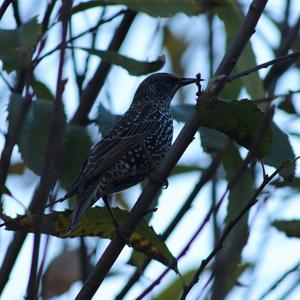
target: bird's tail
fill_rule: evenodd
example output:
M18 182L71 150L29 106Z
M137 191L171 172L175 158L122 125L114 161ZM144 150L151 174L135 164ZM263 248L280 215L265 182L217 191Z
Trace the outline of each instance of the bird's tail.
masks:
M72 215L72 219L69 227L67 233L71 233L78 224L81 218L88 208L90 208L100 197L101 196L97 197L97 191L95 191L90 188L88 189L82 193L78 194L78 201Z

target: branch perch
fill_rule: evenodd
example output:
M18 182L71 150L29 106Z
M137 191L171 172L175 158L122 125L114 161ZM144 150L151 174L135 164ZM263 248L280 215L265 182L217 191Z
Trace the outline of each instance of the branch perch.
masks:
M120 235L115 235L99 260L75 299L91 299L103 281L106 275L118 257L125 245L125 241L120 236L124 238L129 238L135 228L140 221L145 212L149 207L152 201L159 191L162 185L155 182L148 182L144 190L138 199L130 213L128 218L120 227ZM256 25L267 3L267 0L254 0L251 4L248 12L240 28L235 37L232 41L228 51L214 75L216 76L223 75L228 76L231 72L236 62L250 38L255 31ZM194 136L200 125L200 121L197 112L195 112L188 123L182 129L169 152L163 161L158 167L155 177L160 179L161 182L165 182L170 172L191 142L193 141ZM218 81L211 90L204 92L197 101L199 104L207 92L211 95L217 96L227 82L222 81Z

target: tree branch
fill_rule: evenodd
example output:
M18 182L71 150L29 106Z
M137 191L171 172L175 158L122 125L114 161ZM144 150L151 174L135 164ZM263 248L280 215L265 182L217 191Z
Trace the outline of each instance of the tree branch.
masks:
M217 244L208 256L207 258L202 261L200 266L195 274L193 279L190 284L186 286L180 299L184 300L194 285L198 282L200 274L202 273L205 268L216 254L223 248L223 244L227 237L245 214L245 213L249 211L252 206L256 204L258 200L257 198L263 190L278 174L280 170L284 167L285 163L283 163L281 167L280 167L271 174L271 176L266 176L261 184L254 194L251 198L246 205L237 216L237 217L232 220L224 230Z
M184 204L170 223L161 236L162 241L168 240L167 239L182 219L183 217L190 208L192 203L200 191L203 186L213 177L220 164L220 159L217 155L213 160L210 165L203 173L199 180L194 187ZM119 294L114 300L122 300L131 288L139 279L141 275L151 261L151 257L147 257L145 260L143 265L137 269L128 281L124 288L123 288Z
M262 123L261 127L253 141L250 149L246 157L237 171L234 177L229 181L225 190L223 194L219 200L216 204L212 204L210 209L201 223L198 228L192 236L192 237L187 244L182 250L174 263L174 265L185 255L192 244L202 231L208 222L212 215L215 215L218 211L226 196L229 191L234 188L238 181L249 164L255 156L257 152L257 148L262 137L264 133L270 124L272 120L273 115L274 111L272 106L266 113L264 118L264 122ZM142 300L146 295L152 291L154 287L158 285L165 276L171 269L169 266L159 277L136 298L136 300ZM218 245L218 243L215 244Z
M66 42L68 22L72 7L72 0L63 0L62 7L60 13L60 17L62 24L62 41L63 41L60 53L56 90L56 96L53 105L50 124L50 130L49 128L44 164L39 186L35 193L33 201L36 202L35 198L39 200L36 207L36 212L38 217L35 221L35 225L36 231L34 235L34 239L30 275L27 288L27 299L36 299L39 285L37 273L38 267L41 229L43 218L43 210L48 198L49 194L57 179L57 170L59 154L61 150L62 134L63 129L61 120L63 113L62 95L64 90L65 80L63 80L63 72L66 46Z
M95 293L124 247L125 243L124 238L128 239L150 205L152 201L159 191L162 185L155 182L149 182L140 196L130 213L128 218L120 227L120 234L115 235L101 257L77 296L76 299L91 299ZM250 38L255 31L255 27L265 7L267 0L254 0L250 6L249 10L240 28L235 37L232 41L228 51L217 70L214 76L223 75L228 76L234 67L236 62ZM200 125L200 121L197 112L195 112L188 123L182 129L169 152L163 161L158 167L155 173L155 177L160 179L161 182L165 182L169 174L190 143L193 141L194 136ZM205 90L211 95L217 96L227 82L218 80L209 90ZM198 103L206 96L205 93L199 96Z
M0 8L0 21L3 16L9 5L10 4L12 3L12 0L4 0Z
M289 269L283 274L267 289L258 299L258 300L262 300L266 298L270 293L280 285L287 276L294 272L299 272L300 270L300 262L297 262L296 265Z
M230 75L227 79L227 82L230 82L236 79L246 76L263 68L266 68L272 65L278 64L279 63L283 61L293 61L299 57L300 55L300 51L298 51L282 56L278 57L274 59L258 65L241 72Z
M84 125L87 124L88 115L92 107L95 102L97 97L103 86L111 67L111 63L105 61L101 61L91 80L89 82L86 87L83 91L81 96L80 103L71 121L73 123ZM122 44L137 13L132 11L128 10L124 15L123 19L118 27L110 44L107 50L114 51L118 51Z

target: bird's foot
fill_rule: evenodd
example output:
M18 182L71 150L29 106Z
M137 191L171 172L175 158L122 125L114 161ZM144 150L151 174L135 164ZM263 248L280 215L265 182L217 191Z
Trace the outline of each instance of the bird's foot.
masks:
M169 184L168 180L163 180L157 176L156 176L153 174L148 177L149 181L151 181L155 183L161 184L163 188L163 189L167 189L169 185Z
M131 244L130 238L124 236L124 233L122 231L121 226L119 226L115 228L115 232L116 234L123 242L125 244L129 247L132 247L132 242Z

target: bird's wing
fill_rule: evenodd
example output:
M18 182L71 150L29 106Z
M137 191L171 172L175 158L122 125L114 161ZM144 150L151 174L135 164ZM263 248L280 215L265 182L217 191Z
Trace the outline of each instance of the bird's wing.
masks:
M112 131L93 147L82 168L80 175L70 188L64 198L68 198L77 193L80 185L84 184L110 167L115 164L118 160L135 146L142 142L150 133L152 134L159 128L159 121L152 119L145 120L149 107L145 106L139 120L129 126L122 125L122 119L116 124Z
M151 133L155 132L159 125L158 121L154 120L148 120L132 125L128 129L124 129L120 134L112 138L104 139L97 144L95 146L90 153L83 169L83 174L87 180L94 177L103 172L107 169L113 165L123 156L129 152L132 148L140 143Z

